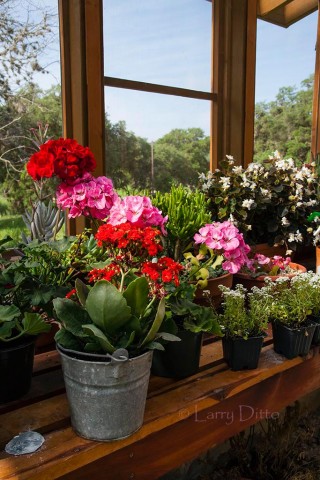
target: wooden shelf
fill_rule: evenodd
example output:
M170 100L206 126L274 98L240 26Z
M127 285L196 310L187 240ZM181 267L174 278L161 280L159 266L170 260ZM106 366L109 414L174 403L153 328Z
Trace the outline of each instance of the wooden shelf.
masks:
M267 336L258 369L238 372L231 371L222 359L221 342L209 338L202 349L201 366L198 374L179 381L158 377L151 377L144 424L140 430L129 438L107 443L85 440L74 433L70 425L68 404L64 392L63 380L57 351L36 356L34 377L31 392L19 401L0 406L0 439L1 449L17 433L31 429L44 434L45 442L39 451L33 454L17 457L7 455L3 450L0 454L0 479L33 480L73 479L116 480L135 478L148 480L158 478L179 465L196 457L210 448L265 417L278 412L293 401L318 388L320 384L320 362L319 347L314 348L307 357L288 360L273 351L271 338Z

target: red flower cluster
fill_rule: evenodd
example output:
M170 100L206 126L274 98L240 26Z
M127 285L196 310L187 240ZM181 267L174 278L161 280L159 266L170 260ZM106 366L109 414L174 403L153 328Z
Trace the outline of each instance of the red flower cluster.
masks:
M160 282L167 283L174 282L175 286L179 286L179 272L184 268L181 264L176 262L172 259L168 257L162 257L156 263L150 262L144 262L142 266L141 271L143 273L156 283Z
M40 150L31 156L27 164L27 170L30 176L35 180L39 180L44 177L50 178L54 174L67 183L71 183L76 179L83 176L87 172L93 171L96 166L96 162L90 149L82 146L72 139L65 139L61 138L57 140L51 140L40 146Z
M105 224L100 226L95 236L98 242L98 246L103 246L104 248L113 250L117 249L121 250L123 254L130 254L131 258L137 257L144 258L148 255L151 256L155 256L164 249L161 244L160 231L152 227L141 228L128 222L118 225Z
M90 271L88 275L89 280L90 284L96 282L100 280L105 280L110 281L116 276L120 274L120 268L117 264L113 263L111 263L104 268L102 269L94 269Z

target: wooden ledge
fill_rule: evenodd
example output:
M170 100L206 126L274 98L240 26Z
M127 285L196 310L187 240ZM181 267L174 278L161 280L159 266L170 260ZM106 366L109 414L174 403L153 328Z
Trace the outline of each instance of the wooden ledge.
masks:
M0 406L0 449L17 433L30 429L43 433L46 440L41 449L33 454L17 457L8 456L3 450L0 454L0 479L31 480L67 479L88 480L90 476L96 480L106 480L136 478L148 480L157 478L251 425L271 415L276 416L280 410L297 399L320 387L320 359L319 348L315 347L307 357L288 360L273 351L271 340L267 339L263 349L258 370L232 372L223 361L220 340L203 346L200 373L180 381L156 377L151 377L144 424L138 432L126 439L107 443L85 440L75 434L71 428L67 401L63 389L63 381L57 352L38 355L35 362L35 372L31 392L19 401Z

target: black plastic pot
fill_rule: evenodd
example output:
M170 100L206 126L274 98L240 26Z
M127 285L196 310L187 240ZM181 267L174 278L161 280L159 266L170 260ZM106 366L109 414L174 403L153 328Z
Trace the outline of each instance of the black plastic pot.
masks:
M274 345L274 350L279 353L290 359L294 358L300 355L302 356L307 355L310 349L316 327L316 324L312 322L304 326L295 329L288 327L288 326L278 322L273 322L272 325Z
M225 360L231 369L236 371L238 370L253 369L257 368L261 351L264 336L257 336L246 339L238 337L222 337L223 355Z
M202 342L202 333L195 333L188 331L182 330L177 333L177 336L182 340L165 344L165 351L154 350L154 352L151 373L158 376L170 378L184 378L193 375L198 371Z
M312 321L316 324L314 333L312 341L312 345L320 346L320 317L312 317Z
M35 343L35 337L30 337L28 338L24 338L13 343L8 343L0 342L0 381L1 385L0 390L0 403L4 403L15 400L27 393L31 384L33 366Z

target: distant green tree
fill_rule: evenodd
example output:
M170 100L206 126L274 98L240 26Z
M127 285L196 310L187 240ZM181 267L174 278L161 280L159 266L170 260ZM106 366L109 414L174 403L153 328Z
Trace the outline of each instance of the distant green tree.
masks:
M268 103L262 101L256 105L255 116L255 154L254 159L259 162L264 160L277 149L284 156L294 158L297 162L304 163L310 159L311 136L312 108L313 86L313 75L311 75L302 82L300 90L293 87L284 87L280 88L275 100Z
M39 122L43 125L48 125L48 138L58 138L62 136L62 120L60 87L56 86L46 91L42 91L38 86L30 85L10 97L5 104L0 106L0 171L1 193L6 196L13 211L22 213L30 204L31 181L25 170L25 165L28 159L37 149L31 129L37 129Z
M209 169L209 161L210 141L209 137L205 135L202 129L198 128L191 128L189 129L175 129L170 132L155 142L154 151L155 189L162 191L168 191L173 183L181 183L184 185L195 186L198 182L198 173L205 172Z
M122 121L112 124L110 120L106 116L106 171L108 176L111 177L116 188L146 189L150 187L150 169L151 147L149 143L144 139L135 135L134 133L126 130L126 123Z

